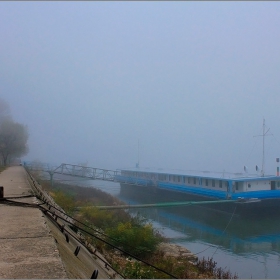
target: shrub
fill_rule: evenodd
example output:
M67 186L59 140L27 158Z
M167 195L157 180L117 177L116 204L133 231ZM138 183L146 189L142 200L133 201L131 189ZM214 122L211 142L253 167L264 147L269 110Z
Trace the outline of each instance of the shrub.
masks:
M112 223L113 217L112 212L101 210L100 210L96 207L91 206L87 206L82 208L81 208L79 212L79 216L81 217L82 221L84 221L87 225L96 227L102 229L106 228L106 227Z
M74 211L75 207L75 205L74 198L68 194L64 193L63 191L57 190L51 193L56 203L62 207L68 215L72 215Z
M136 224L131 223L133 222L125 222L117 224L119 225L115 228L110 228L106 230L106 234L112 238L113 238L113 244L121 248L125 251L130 253L133 255L140 257L144 257L155 252L157 246L161 241L156 232L153 228L151 224L142 225Z

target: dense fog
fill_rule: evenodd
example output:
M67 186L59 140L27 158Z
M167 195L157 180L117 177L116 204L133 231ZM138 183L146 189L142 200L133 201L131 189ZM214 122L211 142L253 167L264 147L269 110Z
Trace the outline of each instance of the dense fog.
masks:
M254 172L256 164L262 165L263 137L254 137L263 133L263 119L267 120L265 132L270 129L265 138L265 164L267 173L276 174L275 158L280 156L279 108L280 100L280 40L278 35L280 23L280 2L99 2L0 2L1 29L0 60L0 96L9 104L15 120L28 126L29 136L29 152L23 159L29 161L37 160L57 165L61 163L84 164L95 167L112 169L134 167L139 159L140 167L240 172L246 164L249 172Z

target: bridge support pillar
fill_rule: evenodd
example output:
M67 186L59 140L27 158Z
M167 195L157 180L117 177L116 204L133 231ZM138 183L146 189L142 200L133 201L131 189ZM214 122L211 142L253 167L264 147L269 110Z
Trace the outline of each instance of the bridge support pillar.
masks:
M48 172L50 176L51 187L52 185L53 187L53 178L54 172Z

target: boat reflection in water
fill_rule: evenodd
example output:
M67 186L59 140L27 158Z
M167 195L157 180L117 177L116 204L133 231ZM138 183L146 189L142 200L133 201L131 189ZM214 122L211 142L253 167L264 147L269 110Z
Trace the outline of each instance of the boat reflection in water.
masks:
M236 214L233 209L232 213L223 212L203 206L193 205L189 206L164 207L154 208L133 208L129 210L133 213L137 213L150 220L160 228L166 228L171 229L175 232L169 234L170 241L185 246L200 257L213 257L217 261L219 266L229 268L231 272L236 273L242 278L279 278L280 274L280 213L273 213L276 215L255 212L251 215L241 216ZM147 204L178 201L178 197L166 196L148 193L148 195L141 191L130 190L126 188L122 188L118 198L129 204ZM180 200L184 202L184 197L181 196ZM182 233L178 238L178 232Z

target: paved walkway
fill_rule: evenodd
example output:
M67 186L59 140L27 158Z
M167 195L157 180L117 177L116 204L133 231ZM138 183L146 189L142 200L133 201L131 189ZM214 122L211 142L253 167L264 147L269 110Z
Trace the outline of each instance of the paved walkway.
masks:
M40 210L36 208L30 208L0 204L0 278L28 279L33 278L41 279L46 278L51 279L68 278L54 238L50 232L50 228L47 226L45 217ZM0 174L0 186L4 186L4 198L29 195L31 189L27 179L27 174L22 166L14 166L8 168ZM16 201L31 203L37 203L37 199L33 197L16 199Z
M67 278L90 279L94 271L98 271L98 278L107 279L120 277L106 265L104 257L98 252L91 254L85 246L78 242L75 238L69 237L69 243L66 238L60 227L45 216L38 208L34 208L8 205L0 200L0 278L27 279L58 279ZM14 166L8 168L0 174L0 186L4 186L4 198L18 202L23 202L35 205L40 202L34 197L17 198L23 196L27 196L31 194L31 190L29 176L23 167L19 166ZM74 251L79 245L81 248L78 255L74 255ZM66 223L65 231L68 228Z

